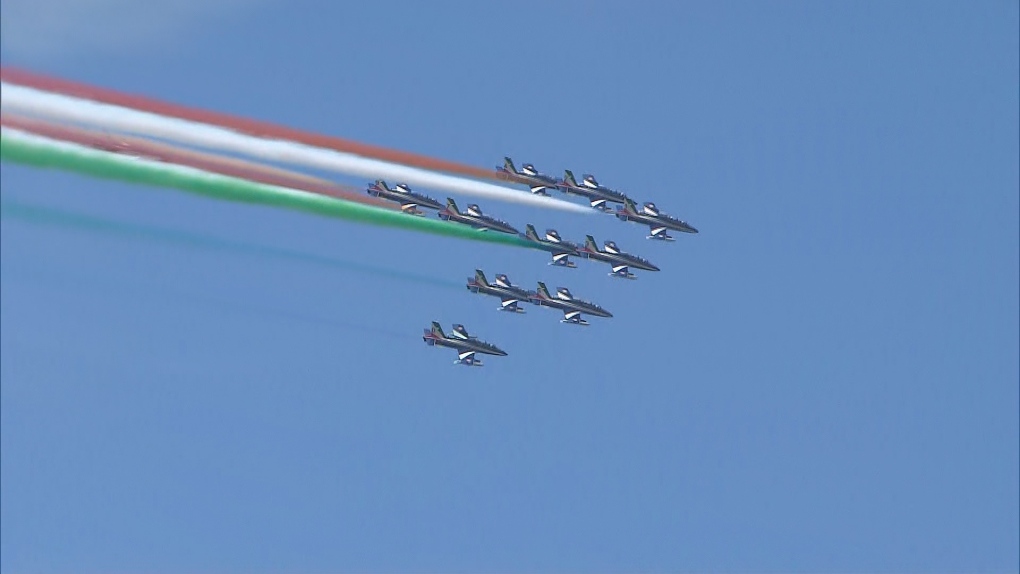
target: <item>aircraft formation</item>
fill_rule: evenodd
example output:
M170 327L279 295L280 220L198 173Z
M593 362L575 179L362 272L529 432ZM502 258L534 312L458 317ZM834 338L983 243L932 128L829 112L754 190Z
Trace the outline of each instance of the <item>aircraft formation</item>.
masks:
M399 203L401 211L416 216L426 216L421 208L435 210L440 219L466 225L481 231L517 235L537 249L548 252L551 258L549 265L567 268L577 268L571 257L609 264L611 270L608 275L616 278L637 279L631 269L646 271L659 271L658 267L645 258L622 251L613 240L607 240L600 249L593 236L588 234L583 245L563 240L555 229L547 229L544 236L539 235L533 224L527 224L523 233L509 223L484 213L477 204L470 204L462 212L452 198L447 198L446 205L427 195L413 191L404 183L391 188L382 179L368 185L367 194ZM562 179L539 172L530 162L518 170L510 157L506 157L502 166L496 168L497 177L507 181L528 186L533 194L548 196L554 191L586 199L592 208L621 220L647 226L649 231L646 238L661 241L676 241L670 232L695 234L699 231L687 222L660 211L653 202L642 203L640 209L635 201L624 193L600 184L592 174L584 174L579 184L571 170L565 170ZM491 284L481 269L476 269L474 277L468 278L466 288L473 293L500 298L500 312L524 313L523 303L529 303L563 312L562 323L588 326L585 316L611 318L613 314L597 304L575 297L567 287L558 287L553 294L543 282L538 281L535 291L512 284L506 274L497 274ZM425 329L423 339L427 345L451 348L459 354L455 363L467 366L483 366L477 355L507 356L506 351L470 335L462 324L456 324L447 336L438 322L432 322L431 328ZM615 210L608 204L616 204Z

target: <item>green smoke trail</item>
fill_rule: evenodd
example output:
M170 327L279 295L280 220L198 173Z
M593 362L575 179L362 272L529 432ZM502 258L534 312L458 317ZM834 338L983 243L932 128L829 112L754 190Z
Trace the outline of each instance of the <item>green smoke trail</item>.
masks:
M0 159L37 167L61 169L98 177L152 186L168 187L220 199L287 208L364 223L521 247L530 247L529 243L516 236L494 232L482 232L460 224L414 216L332 198L205 172L185 167L135 158L26 135L4 129L0 137Z
M0 218L56 227L133 239L153 241L201 249L217 250L262 257L268 257L301 262L369 274L396 280L411 281L443 288L460 289L464 286L456 282L364 264L357 262L327 257L290 250L231 241L209 236L118 221L4 199L0 201Z

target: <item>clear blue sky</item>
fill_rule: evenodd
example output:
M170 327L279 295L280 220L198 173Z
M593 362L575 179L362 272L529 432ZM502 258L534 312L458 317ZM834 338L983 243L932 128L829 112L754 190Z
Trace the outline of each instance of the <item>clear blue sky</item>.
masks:
M575 241L587 232L651 259L664 270L629 282L609 279L603 265L554 270L541 253L389 230L4 164L2 172L0 371L0 569L6 572L688 571L895 572L1015 572L1020 566L1018 367L1020 61L1017 2L744 2L658 3L520 2L209 3L181 2L179 10L121 11L116 0L3 1L3 61L59 76L489 167L508 154L548 171L595 172L603 182L691 221L702 233L666 245L645 241L643 228L617 221L490 203L484 209L517 224L553 227ZM540 279L602 304L616 315L584 329L562 325L556 312L531 306L523 317L496 313L497 301L470 294L461 285L477 266L531 288ZM425 347L419 333L432 320L460 323L510 352L477 370L453 366L453 352ZM23 217L25 207L64 210L72 219Z

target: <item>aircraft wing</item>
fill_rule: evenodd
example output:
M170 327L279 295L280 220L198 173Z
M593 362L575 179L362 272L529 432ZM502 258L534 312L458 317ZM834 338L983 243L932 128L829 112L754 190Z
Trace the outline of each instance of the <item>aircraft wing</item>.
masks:
M660 226L650 226L651 236L658 238L661 236L665 236L668 229L666 226L658 225Z
M501 304L501 309L505 311L514 312L524 313L524 309L519 307L520 300L519 299L503 297Z
M475 351L463 351L458 354L459 359L458 359L457 363L466 365L471 366L481 366L482 362L475 358Z
M418 209L418 204L413 202L401 202L401 211L413 215L424 216L424 213Z
M562 252L558 253L554 253L552 257L552 264L557 265L569 267L573 267L575 266L569 259L570 253Z
M629 270L629 266L625 264L613 264L612 267L612 271L611 275L624 278L633 279L634 275Z
M573 310L565 310L563 322L581 325L586 325L589 323L581 317L581 311Z
M607 201L606 199L598 198L592 198L590 202L591 206L596 209L600 209L603 210L607 209L606 205Z

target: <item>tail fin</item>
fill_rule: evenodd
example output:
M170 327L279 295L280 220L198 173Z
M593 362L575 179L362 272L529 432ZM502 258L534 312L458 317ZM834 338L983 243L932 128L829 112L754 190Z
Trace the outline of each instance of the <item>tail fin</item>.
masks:
M570 169L565 170L564 180L567 184L572 186L577 187L578 185L574 176Z
M458 207L453 199L448 197L447 200L447 209L454 213L460 214Z
M442 329L440 324L438 322L432 321L431 332L440 337L445 338L445 335Z
M516 168L511 158L509 157L504 157L504 167L509 173L514 174L518 173Z
M624 206L626 211L633 213L637 213L637 207L634 201L629 198L625 198Z
M549 291L544 282L538 281L538 294L547 298L551 298Z
M380 179L375 180L375 185L380 188L384 190L388 190L389 188L385 181Z
M585 247L590 250L595 252L599 251L597 244L593 236L589 235L586 235Z
M476 268L475 275L475 281L481 285L488 285L487 280L482 270Z
M526 224L526 231L525 235L527 239L535 241L540 241L540 239L535 228L532 224Z

